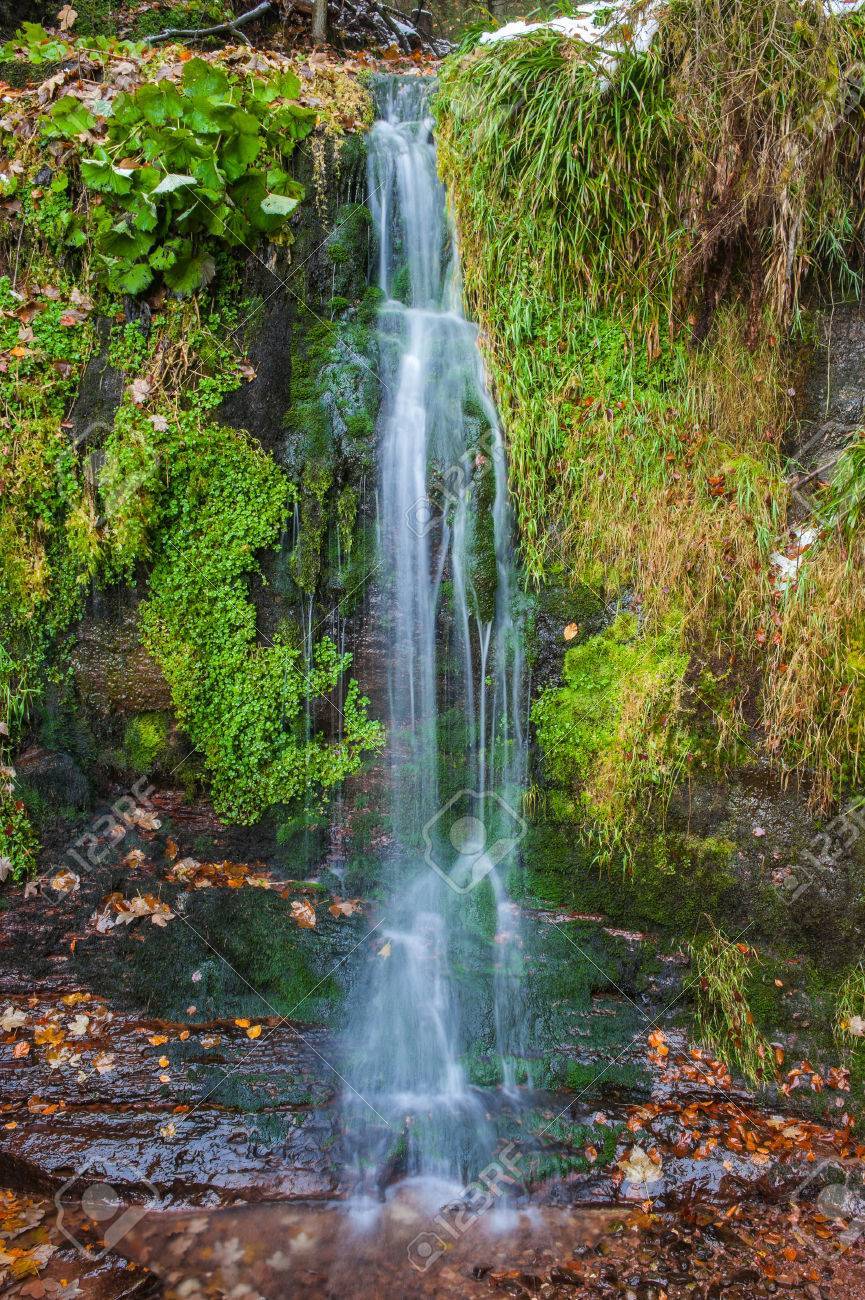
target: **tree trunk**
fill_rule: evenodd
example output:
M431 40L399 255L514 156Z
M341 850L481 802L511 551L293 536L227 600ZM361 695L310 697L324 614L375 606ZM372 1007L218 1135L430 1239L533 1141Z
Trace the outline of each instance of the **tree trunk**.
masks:
M327 39L327 0L314 0L313 6L311 34L313 43L317 45L324 44Z

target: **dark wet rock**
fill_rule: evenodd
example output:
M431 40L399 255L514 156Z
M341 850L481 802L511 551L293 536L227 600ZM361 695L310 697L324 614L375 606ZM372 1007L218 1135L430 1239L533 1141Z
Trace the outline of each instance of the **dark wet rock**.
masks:
M0 1036L0 1173L8 1184L54 1190L84 1166L96 1165L127 1196L151 1184L164 1202L190 1204L254 1199L333 1196L341 1189L335 1151L339 1110L331 1103L340 1086L335 1038L316 1018L337 1018L343 981L367 922L361 917L334 919L322 903L315 932L301 930L291 917L292 890L189 888L165 880L171 863L196 844L203 850L219 831L203 807L178 818L175 801L162 798L164 809L144 798L142 808L163 823L154 830L123 822L129 806L121 796L112 809L103 808L27 898L17 889L0 919ZM111 893L163 900L173 913L163 928L144 919L98 934L94 922Z
M807 514L809 500L819 481L830 479L839 455L854 434L862 429L865 418L865 389L862 378L865 367L865 316L860 303L837 304L819 314L820 339L811 359L803 385L799 418L789 433L785 447L792 463L804 472L797 478L794 496L794 515L800 519Z
M250 257L245 267L245 285L248 298L254 306L248 318L238 327L238 342L243 340L255 377L227 396L220 409L220 415L230 425L250 431L271 451L276 447L282 434L284 417L290 402L291 378L291 348L297 300L287 282L292 269L281 250L271 247L260 257Z
M68 809L79 811L90 806L92 785L75 759L67 753L47 750L38 746L31 746L16 758L16 774L51 810Z
M113 426L116 413L123 397L124 373L110 362L108 352L111 322L103 318L97 322L97 349L85 368L72 412L72 438L77 448L98 449Z
M77 633L73 662L78 693L87 712L104 728L107 720L119 714L128 715L142 712L163 710L171 708L171 694L160 669L141 643L137 612L140 598L136 591L117 588L105 594L95 594Z

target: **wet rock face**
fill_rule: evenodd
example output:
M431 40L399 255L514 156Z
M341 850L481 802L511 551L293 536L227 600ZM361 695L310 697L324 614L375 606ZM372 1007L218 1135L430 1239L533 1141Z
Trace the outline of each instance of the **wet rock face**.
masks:
M100 721L117 714L128 715L142 712L163 710L171 707L170 691L158 666L141 643L138 622L138 607L141 597L134 589L115 588L107 594L94 594L84 619L77 630L73 659L78 694L88 713Z
M250 318L241 324L240 333L249 336L249 362L255 370L255 378L228 395L220 410L221 417L230 425L252 432L268 450L274 450L280 440L284 417L290 403L291 375L290 357L295 317L295 300L286 283L291 271L289 261L281 250L269 247L261 258L250 257L246 266L245 283L251 304Z
M61 751L50 751L38 746L31 746L16 759L16 774L25 781L29 789L37 794L51 809L66 808L76 812L88 807L91 799L91 783L72 756Z
M841 304L821 313L818 320L819 340L804 380L800 416L786 439L785 452L804 471L799 489L798 515L804 515L809 494L821 479L829 479L839 456L853 434L861 430L865 421L865 315L860 304Z
M77 446L86 448L89 443L100 444L113 425L114 419L123 397L124 373L111 364L108 357L108 350L111 322L102 318L97 325L98 350L88 363L83 375L71 417L72 423L71 437Z
M203 814L174 820L148 798L142 827L124 824L119 801L100 812L28 897L17 891L13 906L0 914L0 1179L8 1185L50 1192L93 1168L128 1201L157 1197L164 1204L225 1204L237 1200L333 1196L341 1187L336 1155L337 1052L333 1031L322 1022L338 1018L347 958L364 935L364 917L332 917L322 904L314 931L299 928L291 913L297 889L276 879L272 887L198 887L170 878L170 864L197 845L220 863L231 845ZM109 897L151 899L163 924L143 919L100 931L97 922Z

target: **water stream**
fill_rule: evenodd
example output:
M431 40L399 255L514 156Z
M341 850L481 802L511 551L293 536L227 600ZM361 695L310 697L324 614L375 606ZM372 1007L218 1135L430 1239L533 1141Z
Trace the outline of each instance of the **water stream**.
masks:
M525 755L521 724L522 654L503 443L493 404L486 389L475 329L462 315L458 260L436 162L429 105L432 85L421 78L382 78L378 86L379 116L369 137L368 187L377 247L377 280L382 296L378 325L384 396L378 422L379 474L380 637L387 668L388 780L393 847L381 865L386 894L367 978L358 990L350 1019L352 1044L345 1101L352 1156L362 1180L381 1184L402 1173L463 1181L487 1158L496 1137L488 1099L470 1082L465 1060L482 1051L504 1097L514 1094L514 1060L520 1056L521 939L505 885L525 829L518 810Z

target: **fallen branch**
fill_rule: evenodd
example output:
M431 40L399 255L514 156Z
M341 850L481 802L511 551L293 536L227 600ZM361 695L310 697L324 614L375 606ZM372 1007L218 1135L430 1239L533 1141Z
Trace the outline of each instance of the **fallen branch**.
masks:
M232 32L240 35L239 29L257 18L262 17L275 7L274 0L263 0L257 6L231 20L206 28L188 29L170 28L146 38L152 43L175 39L194 40L209 36ZM244 36L244 40L249 39Z

